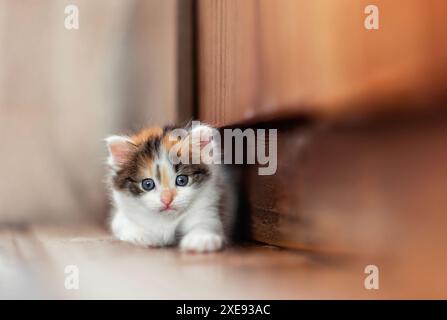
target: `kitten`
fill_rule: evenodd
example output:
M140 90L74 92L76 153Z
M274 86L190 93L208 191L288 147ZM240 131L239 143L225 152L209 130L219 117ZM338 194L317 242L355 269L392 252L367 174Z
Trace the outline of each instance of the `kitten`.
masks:
M220 250L229 239L234 218L234 197L228 175L220 164L212 163L207 164L201 159L206 145L211 146L212 153L216 157L220 156L212 137L216 129L203 125L188 129L185 138L173 137L174 128L170 127L146 129L130 137L124 136L111 136L106 139L109 152L108 160L110 175L109 183L114 208L111 219L111 230L118 239L138 245L156 247L178 244L183 251L210 252ZM194 152L199 153L199 162L195 164L185 164L186 160L175 165L170 152L175 147L182 146L189 144L189 160ZM192 148L192 141L199 141L198 148ZM200 140L190 139L198 135ZM176 155L183 153L182 148Z

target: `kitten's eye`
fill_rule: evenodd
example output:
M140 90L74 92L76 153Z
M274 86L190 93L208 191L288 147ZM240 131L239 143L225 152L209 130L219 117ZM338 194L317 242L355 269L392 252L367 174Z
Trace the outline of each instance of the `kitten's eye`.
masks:
M155 185L155 182L153 181L154 180L149 178L147 179L142 180L142 187L145 191L149 191L153 189L154 189Z
M179 175L178 177L177 175L176 181L176 185L179 186L186 186L188 182L188 176L184 175Z

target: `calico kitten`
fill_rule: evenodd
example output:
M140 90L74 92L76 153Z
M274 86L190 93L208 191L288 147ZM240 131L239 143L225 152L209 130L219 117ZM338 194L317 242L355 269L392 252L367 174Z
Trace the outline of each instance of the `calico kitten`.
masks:
M198 148L192 148L188 150L190 157L195 152L202 153L205 146L211 146L215 156L219 156L212 135L216 133L212 127L201 125L187 131L185 138L173 137L174 128L170 127L146 129L132 136L111 136L106 139L109 152L108 162L110 169L109 183L114 208L111 219L111 228L114 235L121 240L138 245L156 247L178 244L183 251L208 252L220 250L228 240L234 216L234 196L231 189L231 184L221 165L213 163L204 163L199 153L199 162L194 164L181 162L176 164L172 160L172 148L179 144L192 146L192 136L200 136ZM184 152L181 148L176 155Z

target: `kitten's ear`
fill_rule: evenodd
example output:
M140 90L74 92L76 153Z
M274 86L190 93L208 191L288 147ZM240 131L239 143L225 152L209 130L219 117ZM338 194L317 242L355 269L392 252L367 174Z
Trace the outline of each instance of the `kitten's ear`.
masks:
M110 136L105 139L108 149L109 153L108 164L114 168L118 168L124 164L128 160L131 153L135 150L136 146L130 138L125 136L119 136L113 135L115 136Z
M218 163L219 156L220 142L220 136L217 129L207 125L199 124L201 125L193 126L190 130L190 155L192 158L192 163L203 163L207 164Z
M199 146L201 150L205 148L204 147L213 142L213 137L214 131L215 129L207 125L200 125L196 126L193 126L191 130L190 131L192 138L193 144L194 144Z

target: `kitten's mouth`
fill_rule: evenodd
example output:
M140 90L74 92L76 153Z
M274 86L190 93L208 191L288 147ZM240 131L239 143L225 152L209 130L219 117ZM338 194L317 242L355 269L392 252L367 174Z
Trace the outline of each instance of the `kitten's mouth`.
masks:
M175 208L174 208L170 206L160 209L160 212L164 212L165 213L175 211Z

